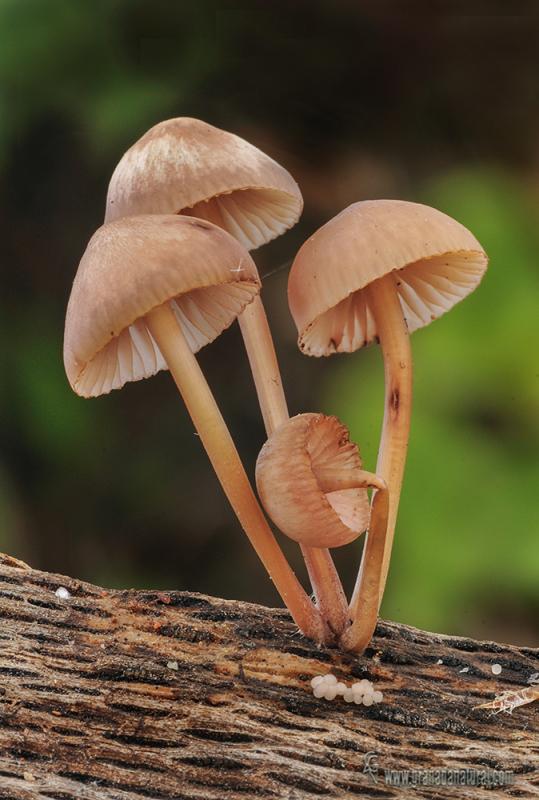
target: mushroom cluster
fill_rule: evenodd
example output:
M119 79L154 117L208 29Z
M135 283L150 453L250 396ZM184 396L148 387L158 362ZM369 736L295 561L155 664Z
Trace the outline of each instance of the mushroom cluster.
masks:
M362 653L374 631L388 571L409 435L412 389L412 364L409 333L441 315L477 286L487 266L487 256L472 234L445 214L419 204L387 200L359 202L347 208L311 236L300 249L290 271L288 297L303 353L316 356L355 351L374 341L380 342L385 366L385 412L376 473L363 470L358 447L350 441L346 427L335 418L309 412L290 419L271 333L261 297L261 281L250 253L297 223L304 205L298 185L283 167L242 138L195 119L177 118L155 125L124 154L110 179L104 225L92 236L79 265L68 304L64 341L64 365L73 391L84 397L97 397L168 368L235 514L301 632L318 642L335 643L346 649ZM260 500L268 516L283 533L299 543L314 594L314 604L292 570L270 526L195 354L238 319L268 438L257 460L256 481ZM348 603L329 550L354 541L364 533L365 543L353 596Z

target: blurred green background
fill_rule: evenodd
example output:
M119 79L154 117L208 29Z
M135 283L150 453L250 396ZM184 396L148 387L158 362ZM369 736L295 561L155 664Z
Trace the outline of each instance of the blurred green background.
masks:
M535 4L467 3L462 14L442 12L438 3L312 2L176 2L128 0L0 0L0 224L3 248L0 305L0 548L41 568L64 572L109 586L170 587L277 604L278 600L226 503L167 372L91 402L77 398L69 389L62 367L63 318L72 280L88 238L102 222L108 179L122 153L152 124L172 116L195 116L244 136L286 166L298 180L305 197L305 213L296 228L254 254L265 280L265 300L281 362L291 413L313 410L336 414L349 426L369 468L374 468L384 396L379 348L324 360L301 357L286 300L287 265L306 236L349 203L364 198L393 197L429 203L455 216L477 235L492 259L481 287L448 315L413 336L415 400L410 449L393 560L383 612L389 618L437 630L537 645L538 592L539 382L538 286L539 260L539 9ZM250 471L265 437L240 337L236 325L199 357ZM335 553L347 586L351 586L360 551L357 544ZM298 571L303 574L295 546L284 544Z

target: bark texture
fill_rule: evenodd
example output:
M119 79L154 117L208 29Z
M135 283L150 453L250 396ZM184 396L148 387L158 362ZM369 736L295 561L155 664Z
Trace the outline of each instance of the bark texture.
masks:
M407 788L386 785L383 769L470 768L513 771L515 783L495 792L495 796L538 797L539 739L536 703L499 716L474 707L504 690L524 688L530 675L538 670L537 651L427 633L405 626L380 621L371 647L362 658L316 646L298 634L285 611L182 592L105 590L67 577L36 571L8 557L0 557L0 798L12 800L246 800L250 798L303 798L492 797L492 791L475 786ZM330 670L348 683L366 676L384 692L384 703L369 708L313 698L309 679ZM374 776L364 773L365 753L374 753L379 770ZM490 667L495 662L502 666L502 674L495 678ZM71 597L63 599L54 593L65 586Z

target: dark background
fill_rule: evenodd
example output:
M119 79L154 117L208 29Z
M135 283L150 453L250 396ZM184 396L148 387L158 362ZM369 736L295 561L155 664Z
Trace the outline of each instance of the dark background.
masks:
M436 205L471 228L492 258L487 276L477 291L445 317L414 335L415 401L411 443L391 574L383 612L391 618L437 630L537 644L539 378L537 297L539 262L539 8L530 3L480 2L442 3L294 2L144 2L129 0L0 0L0 227L2 246L2 289L0 297L0 548L39 567L64 572L110 586L171 587L276 604L277 598L229 509L167 372L91 402L78 399L69 389L62 367L63 321L70 286L87 240L102 221L108 180L120 155L152 124L172 116L194 116L238 133L280 161L298 180L305 198L305 215L293 230L254 254L265 280L264 297L281 361L291 412L318 410L339 415L362 447L367 468L374 468L382 408L382 374L378 349L321 361L300 356L286 300L286 268L304 238L350 202L366 198L397 197ZM240 337L236 325L200 354L200 360L250 472L265 437ZM357 543L335 555L349 587L359 556ZM285 545L299 571L296 548Z

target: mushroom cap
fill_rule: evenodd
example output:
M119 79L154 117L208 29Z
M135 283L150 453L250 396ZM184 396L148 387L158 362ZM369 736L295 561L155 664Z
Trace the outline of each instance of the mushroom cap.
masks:
M74 391L84 397L97 396L121 387L127 382L149 377L167 366L145 323L144 316L151 310L168 301L193 352L209 343L234 321L244 308L260 292L260 283L256 267L249 254L238 241L221 229L207 221L173 215L148 215L125 218L103 225L92 237L80 262L68 303L64 339L64 363L68 379Z
M298 330L300 350L309 355L323 356L338 352L352 352L372 342L377 337L377 330L364 288L388 274L393 275L405 319L410 333L439 317L476 288L486 270L488 258L479 242L464 226L440 211L420 204L395 200L373 200L352 204L314 233L300 248L290 271L288 293L290 309Z
M175 118L157 124L147 132L123 155L112 176L108 189L105 222L127 215L147 214L180 213L207 219L223 228L238 239L248 249L254 249L276 237L296 223L302 211L303 201L298 185L287 171L263 152L238 136L193 118Z
M259 496L269 516L283 533L302 544L313 547L337 547L351 542L367 529L369 520L369 503L366 489L349 489L324 493L318 484L317 471L330 467L343 472L362 468L358 446L350 441L348 429L336 418L316 413L306 413L295 416L277 428L262 448L256 463L256 480Z

